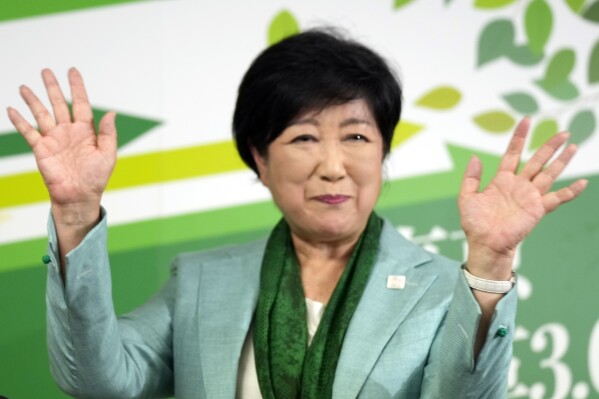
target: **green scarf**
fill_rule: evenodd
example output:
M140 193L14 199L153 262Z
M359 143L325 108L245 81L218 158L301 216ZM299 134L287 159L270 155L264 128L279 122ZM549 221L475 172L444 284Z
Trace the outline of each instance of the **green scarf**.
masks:
M363 293L378 252L383 221L373 212L328 303L312 342L308 348L308 337L305 300L299 265L293 248L289 226L283 218L274 228L268 240L263 260L260 278L260 290L253 328L255 359L260 389L264 399L331 398L334 377L346 330Z

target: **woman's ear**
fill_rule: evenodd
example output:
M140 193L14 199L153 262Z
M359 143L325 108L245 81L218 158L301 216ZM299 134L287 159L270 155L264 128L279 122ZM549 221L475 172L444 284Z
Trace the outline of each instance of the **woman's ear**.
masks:
M258 170L259 176L258 176L261 181L265 187L269 187L268 180L268 172L267 161L265 157L261 155L255 147L251 147L251 153Z

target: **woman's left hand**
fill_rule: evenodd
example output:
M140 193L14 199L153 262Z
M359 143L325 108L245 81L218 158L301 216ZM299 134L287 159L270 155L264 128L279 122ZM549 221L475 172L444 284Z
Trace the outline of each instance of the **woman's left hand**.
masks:
M550 191L553 184L576 152L576 146L572 144L568 145L557 158L547 165L550 159L567 140L570 135L566 132L557 134L547 141L530 159L518 174L521 154L524 147L530 123L529 117L520 122L500 163L497 173L486 188L479 192L482 169L481 161L475 156L470 160L465 173L459 197L459 205L462 227L466 235L469 247L468 266L470 273L479 277L494 280L508 280L511 274L514 255L517 246L533 229L545 215L577 197L586 187L588 181L581 178L568 186L555 191Z

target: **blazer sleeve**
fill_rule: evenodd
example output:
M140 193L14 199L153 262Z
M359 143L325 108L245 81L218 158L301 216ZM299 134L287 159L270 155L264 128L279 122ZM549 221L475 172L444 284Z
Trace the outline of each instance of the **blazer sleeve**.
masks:
M172 395L173 388L172 321L176 281L173 277L158 294L141 307L129 314L117 319L114 309L106 238L107 234L106 215L103 209L101 220L79 245L66 256L67 267L65 281L61 278L56 233L52 218L48 222L50 260L47 281L47 339L51 371L57 383L66 393L79 398L127 398L164 397Z
M481 315L481 311L462 273L460 273L453 297L444 320L439 329L433 343L425 370L422 385L421 398L447 398L498 399L507 397L508 374L512 353L513 334L515 330L515 320L517 300L517 287L513 287L497 304L490 324L485 343L476 361L474 359L474 345ZM507 335L502 334L507 330Z

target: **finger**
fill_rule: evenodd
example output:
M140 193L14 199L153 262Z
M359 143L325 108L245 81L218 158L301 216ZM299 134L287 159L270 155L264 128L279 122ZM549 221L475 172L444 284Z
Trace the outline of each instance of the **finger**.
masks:
M31 112L39 127L42 134L53 128L55 126L55 122L52 116L34 93L26 86L22 85L20 88L20 92L21 96L24 100L28 106Z
M117 132L115 124L115 120L116 116L115 112L109 112L104 115L100 121L99 125L98 134L98 146L101 152L107 156L115 156L117 149Z
M9 106L7 109L7 113L10 120L17 130L24 138L30 147L33 148L41 136L39 132L34 128L21 116L19 112Z
M482 164L479 158L473 155L470 160L467 166L463 179L460 192L460 196L466 196L470 194L478 192L480 185L480 181L482 173Z
M73 120L77 122L93 123L93 113L87 95L81 75L76 68L70 68L68 74L71 92L73 112Z
M561 205L574 199L580 195L584 190L588 184L588 180L584 179L580 179L568 186L554 192L546 194L543 198L543 204L545 209L547 213L553 211Z
M569 144L562 152L549 166L535 176L532 182L539 190L543 194L550 190L551 187L557 178L562 172L568 164L576 152L577 148L576 144Z
M71 118L68 106L61 89L53 73L50 69L44 69L42 72L42 78L47 91L48 96L53 109L55 119L57 124L62 124L71 122Z
M542 171L545 165L549 160L567 140L569 136L569 132L562 132L555 135L549 140L534 154L521 171L521 176L531 179L532 178Z
M520 158L526 139L530 124L530 118L527 116L520 122L516 128L508 146L508 148L501 161L499 167L499 171L506 171L515 173L517 170L520 162Z

